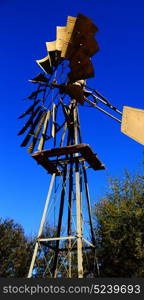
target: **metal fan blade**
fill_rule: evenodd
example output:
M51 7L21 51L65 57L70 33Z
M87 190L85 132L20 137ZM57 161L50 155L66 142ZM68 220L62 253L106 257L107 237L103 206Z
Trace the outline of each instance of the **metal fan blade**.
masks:
M144 110L126 106L124 106L123 111L122 117L121 132L122 132L138 142L144 145Z
M38 127L36 131L32 141L28 149L28 152L31 153L33 152L35 146L39 135L43 124L45 120L47 113L44 113L40 121L39 122Z
M68 46L65 46L65 50L62 49L62 53L61 56L63 56L70 61L70 65L71 71L68 75L70 81L72 82L76 81L80 79L86 79L94 76L94 69L92 64L90 60L91 56L95 54L99 49L98 44L94 37L94 35L98 30L98 29L95 24L92 23L91 19L90 19L85 16L81 14L78 14L77 18L71 23L69 24L73 24L73 26L68 36L69 37L66 42Z
M25 99L36 99L36 97L40 92L44 92L46 90L44 89L38 89L38 90L31 93L32 94Z
M75 17L68 16L67 21L66 29L64 39L62 48L61 57L65 58L67 50L72 34L76 21L77 18Z
M44 58L40 60L36 60L36 62L42 69L46 74L52 74L53 72L53 70L50 63L49 56L48 56L44 57Z
M21 119L22 118L31 112L40 101L41 100L36 100L38 101L35 101L33 105L28 108L23 114L18 117L18 119Z
M28 143L31 137L34 133L35 128L40 120L41 117L43 113L43 111L40 111L37 117L31 127L31 128L25 138L20 146L23 147L25 147Z
M23 128L19 131L18 135L19 135L23 134L26 130L32 123L34 118L41 108L41 106L38 106L34 112L33 112L31 116L26 123Z
M63 45L65 40L66 32L66 25L65 27L57 26L56 29L56 50L60 51L61 53L62 51Z
M86 79L92 77L94 77L94 68L92 63L87 56L81 53L80 57L76 54L70 62L71 73L70 71L68 74L68 76L71 83L75 82L81 79Z
M61 51L58 51L56 47L56 41L52 41L50 42L46 42L46 47L49 55L49 59L51 67L54 67L52 66L56 67L59 63L61 59Z
M39 143L38 148L39 151L43 150L44 143L45 141L45 137L48 125L48 124L50 117L51 113L49 109L48 111L44 122L44 126L41 138Z
M28 80L29 82L36 83L48 83L49 80L46 78L44 74L40 73L37 75L37 76L30 80Z
M84 53L85 54L90 57L96 53L99 49L98 44L94 37L94 35L98 30L97 26L96 25L92 23L91 19L79 13L76 19L75 25L73 29L69 45L68 44L67 50L65 56L68 59L70 59L73 55L79 51Z

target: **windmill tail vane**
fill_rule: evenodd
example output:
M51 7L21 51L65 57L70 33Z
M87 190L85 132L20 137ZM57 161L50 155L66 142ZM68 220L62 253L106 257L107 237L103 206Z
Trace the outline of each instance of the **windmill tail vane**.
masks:
M132 107L124 106L122 112L97 90L87 84L87 80L95 76L92 60L92 56L98 52L99 47L94 35L98 32L98 27L93 23L91 19L79 13L77 17L67 16L66 26L56 26L56 41L46 42L47 55L43 58L36 61L36 62L43 72L38 74L29 81L37 87L29 96L24 99L27 107L25 112L18 117L20 121L25 120L25 123L18 133L18 135L25 135L20 147L28 147L28 151L34 160L46 170L52 177L38 234L28 276L31 277L35 274L49 277L84 277L90 267L85 262L83 253L89 257L89 253L94 253L95 264L96 268L91 272L95 275L99 276L100 272L96 254L97 250L93 227L90 196L87 175L87 169L92 169L95 171L106 169L104 165L90 146L82 141L79 113L79 105L84 109L91 107L95 108L116 121L121 124L121 132L127 135L138 142L144 145L144 110ZM49 205L54 210L52 214L50 210L49 222L55 229L55 234L52 236L44 236L44 226L47 219ZM44 247L40 258L45 266L42 275L37 260L39 250ZM75 263L75 257L77 257L77 268L72 267ZM85 233L88 227L88 234ZM56 183L59 179L60 183ZM46 266L44 261L47 261Z

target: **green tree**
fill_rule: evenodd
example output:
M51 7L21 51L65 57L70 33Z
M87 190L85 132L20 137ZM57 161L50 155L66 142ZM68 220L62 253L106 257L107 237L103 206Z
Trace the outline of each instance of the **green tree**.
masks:
M144 277L144 177L137 174L133 177L126 171L124 178L121 180L117 178L111 179L109 190L106 194L95 207L95 214L97 218L96 234L97 240L98 253L100 268L100 276L107 277L130 277L134 276L139 277Z
M51 242L44 241L44 242L39 243L39 246L33 270L33 274L32 276L36 278L47 278L52 277L52 269L54 257L54 250L52 249L55 249L55 241L51 241ZM51 226L47 223L46 223L43 229L43 231L41 237L42 238L52 238L57 235L56 234L55 228L49 227Z
M5 219L5 220L0 219L0 277L26 277L27 275L32 253L32 243L29 239L24 236L24 232L21 226L21 225L15 223L14 220L9 219Z

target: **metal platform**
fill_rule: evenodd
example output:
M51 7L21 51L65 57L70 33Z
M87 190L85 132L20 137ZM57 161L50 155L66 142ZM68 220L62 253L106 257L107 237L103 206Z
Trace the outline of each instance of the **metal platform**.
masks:
M81 144L66 146L67 147L56 148L35 152L32 156L37 162L37 163L41 165L51 174L55 173L57 175L61 175L62 173L62 169L63 165L72 161L75 163L77 161L81 162L85 161L88 163L89 167L93 168L95 170L103 170L106 168L105 167L98 158L97 156L92 150L88 144L85 144L81 143ZM51 161L50 159L51 157L55 158Z

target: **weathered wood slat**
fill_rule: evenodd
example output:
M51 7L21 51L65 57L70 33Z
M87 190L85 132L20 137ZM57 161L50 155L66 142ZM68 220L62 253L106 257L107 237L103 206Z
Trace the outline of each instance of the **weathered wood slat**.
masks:
M51 162L48 158L40 156L37 158L32 155L32 157L36 160L38 164L42 165L44 168L44 169L48 171L48 173L52 174L55 173L57 175L61 175L61 171Z
M44 126L41 138L38 146L38 150L41 151L43 149L44 145L46 132L47 130L48 124L50 117L51 113L49 109L48 111L45 119Z
M46 162L49 157L53 157L57 156L58 157L64 155L79 153L82 155L82 156L94 170L101 170L105 169L104 165L101 162L96 155L92 150L88 144L85 144L81 143L81 144L66 146L67 147L55 148L51 149L33 153L32 156L33 158L45 167ZM52 160L51 163L52 165Z

